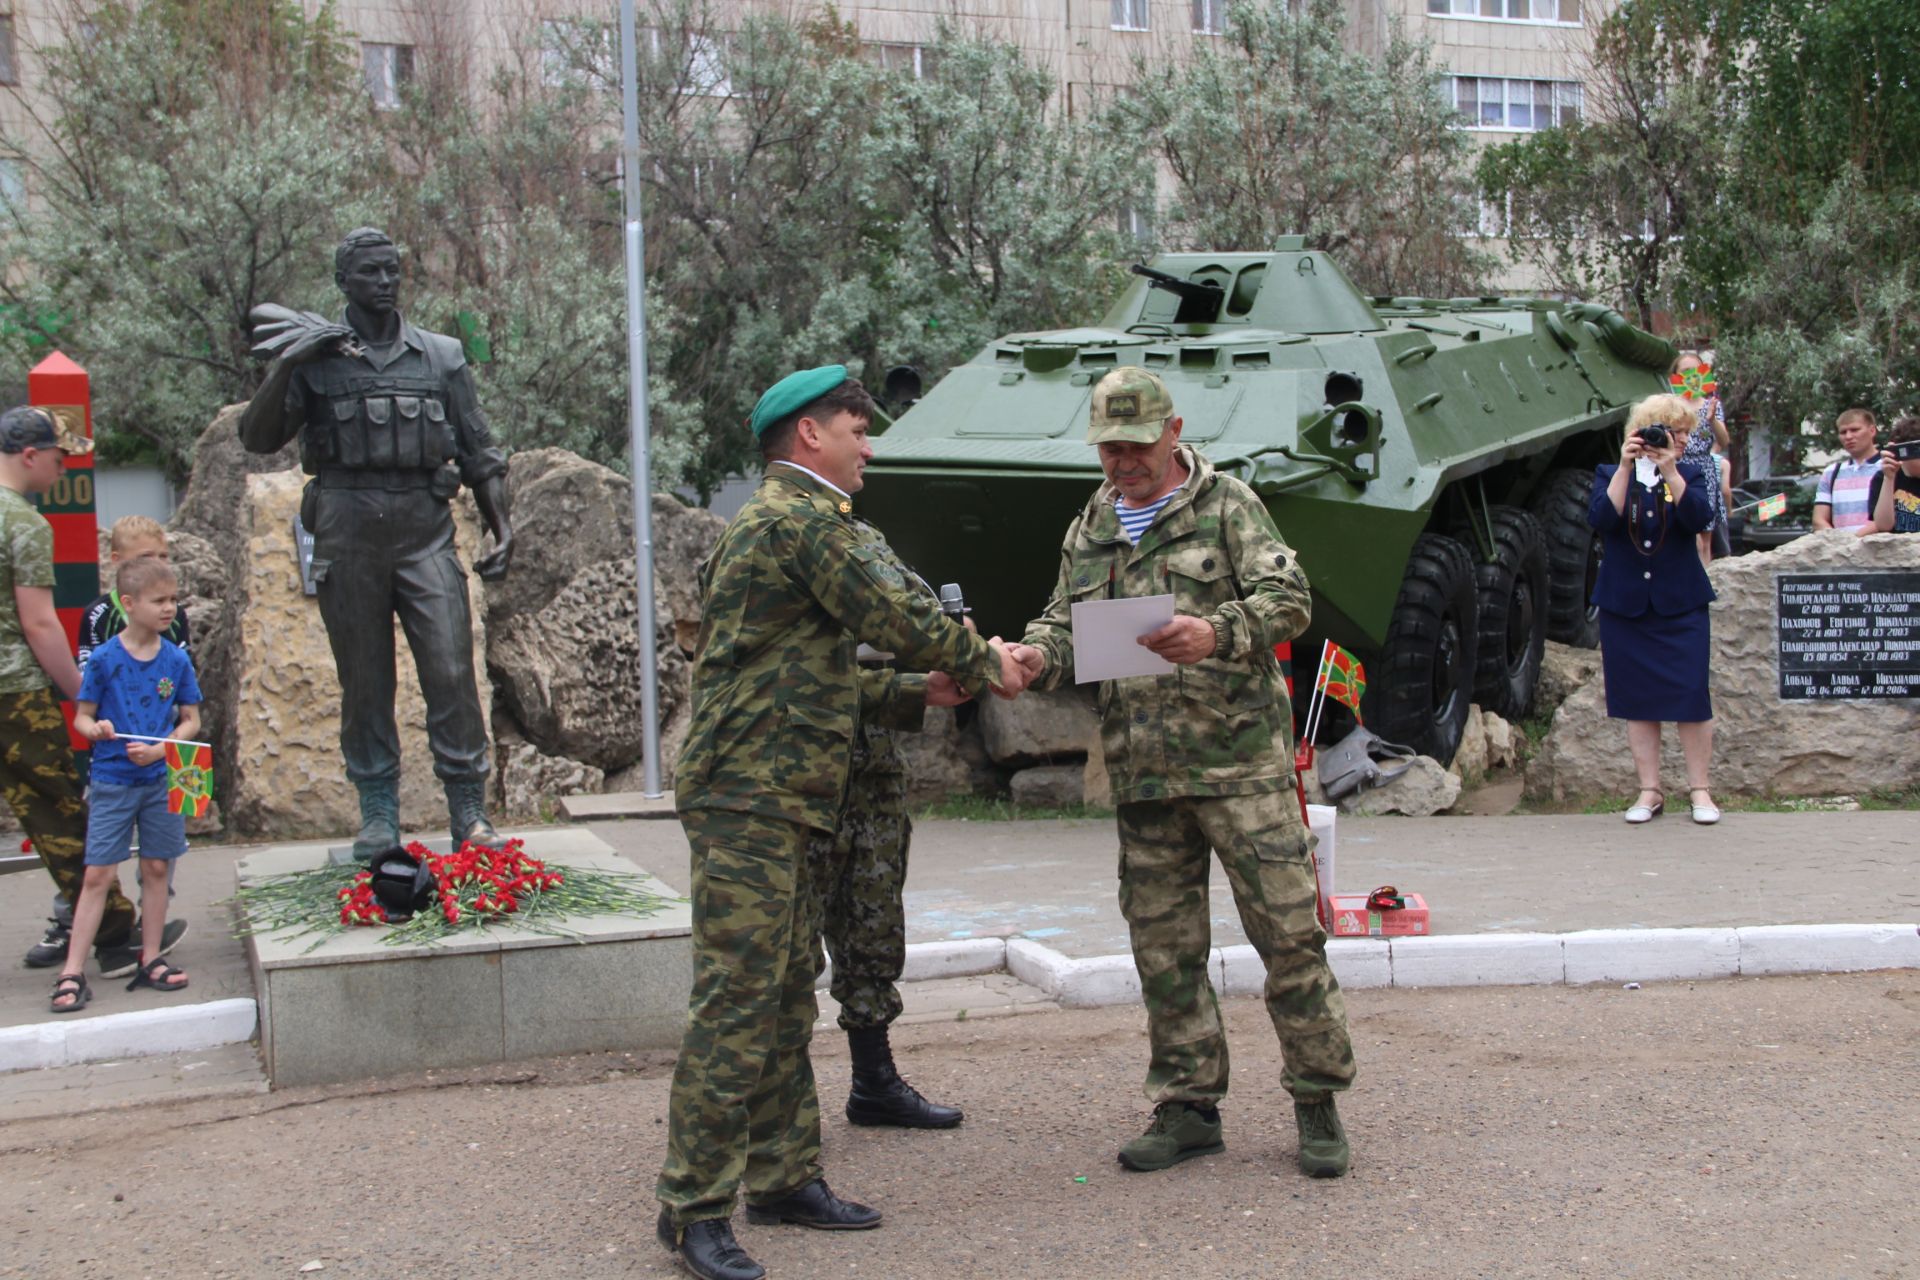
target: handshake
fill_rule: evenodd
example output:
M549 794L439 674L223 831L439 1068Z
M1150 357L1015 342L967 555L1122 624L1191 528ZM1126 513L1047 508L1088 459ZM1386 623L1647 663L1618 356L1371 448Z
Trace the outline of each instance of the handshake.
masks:
M1000 677L990 685L997 697L1011 699L1017 696L1045 671L1045 657L1039 649L1019 642L1008 642L995 635L988 643L998 658L1000 666ZM947 673L935 672L929 675L925 699L928 706L955 706L970 700L970 696Z

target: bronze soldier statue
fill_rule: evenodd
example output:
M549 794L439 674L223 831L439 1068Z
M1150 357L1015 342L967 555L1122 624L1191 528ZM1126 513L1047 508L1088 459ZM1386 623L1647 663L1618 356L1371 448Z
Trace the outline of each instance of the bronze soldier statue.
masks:
M490 746L474 674L470 607L465 575L456 558L450 504L462 481L471 489L495 544L474 566L483 580L504 576L514 547L504 481L507 463L481 411L459 339L415 328L397 309L400 260L391 239L375 228L350 231L335 251L335 281L348 301L340 324L270 306L254 311L258 350L275 354L262 384L243 413L237 430L248 451L270 454L299 434L303 469L312 476L301 501L301 519L314 538L313 574L342 689L341 748L347 774L358 790L362 818L353 853L362 860L399 842L399 741L394 717L395 667L393 617L399 615L420 676L434 768L447 793L452 841L494 842L498 837L484 810Z

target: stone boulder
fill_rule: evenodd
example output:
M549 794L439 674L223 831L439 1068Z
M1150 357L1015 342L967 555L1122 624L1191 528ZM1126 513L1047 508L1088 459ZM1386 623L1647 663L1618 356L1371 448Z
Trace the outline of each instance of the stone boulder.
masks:
M994 766L985 749L980 730L978 704L967 704L958 708L928 707L921 731L893 734L905 762L909 804L916 809L958 795L998 795L1003 787L1003 772Z
M1087 756L1099 737L1092 687L1069 686L1057 690L1029 692L1011 700L990 696L980 699L980 716L986 751L995 763L1015 769Z
M1600 671L1600 655L1597 649L1578 648L1549 640L1546 644L1533 710L1533 715L1548 715Z
M579 570L602 562L623 561L631 580L635 554L631 482L614 471L564 450L548 448L515 453L508 474L508 494L516 535L516 555L511 572L489 592L489 610L496 625L544 610ZM701 612L696 570L726 524L706 510L688 507L670 494L655 494L652 499L656 613L682 650L691 652Z
M600 793L604 782L603 772L596 767L574 760L543 754L532 742L503 742L497 754L499 776L500 812L504 817L550 819L553 815L553 801L569 795Z
M1476 704L1469 708L1460 744L1448 770L1467 784L1483 778L1488 769L1488 752L1483 709Z
M1711 607L1710 689L1716 718L1712 786L1722 794L1811 796L1910 787L1920 778L1920 699L1783 700L1779 695L1777 599L1776 576L1782 574L1861 574L1920 571L1920 537L1890 534L1861 538L1843 530L1806 535L1777 549L1714 561L1709 573L1719 598ZM1596 674L1561 705L1527 772L1528 793L1545 797L1624 795L1638 786L1622 724L1605 717L1604 680ZM1684 785L1683 760L1671 725L1663 730L1663 774L1670 791Z
M228 564L243 539L242 529L248 524L247 480L254 475L296 470L299 465L297 440L271 455L249 453L242 445L236 431L245 403L224 407L197 439L192 459L189 486L169 522L170 531L189 531L207 540Z
M1461 780L1429 756L1417 756L1407 770L1388 783L1347 796L1339 804L1341 812L1355 816L1377 816L1392 814L1421 817L1444 812L1456 802L1462 789Z
M1063 808L1084 803L1085 765L1041 765L1020 770L1013 774L1009 782L1010 797L1016 806L1031 808Z
M581 761L611 773L639 761L643 750L639 622L631 559L593 564L577 570L543 610L510 617L490 648L493 669L507 707L531 741L545 753ZM690 711L690 663L672 639L671 623L663 619L657 635L659 714L663 741ZM672 765L663 751L663 781Z
M1104 750L1097 739L1090 747L1087 760L1083 768L1082 802L1091 807L1108 808L1113 807L1113 801L1110 772L1105 761Z
M345 777L338 746L340 693L331 652L315 599L304 595L291 531L305 477L295 472L248 475L236 519L216 527L230 531L240 551L226 587L225 662L201 671L202 688L211 707L220 708L215 757L223 808L234 832L255 838L349 837L359 826L357 795ZM411 655L396 621L397 687L396 712L402 746L402 822L409 831L442 831L446 823L445 796L433 773L425 735L425 709ZM469 497L454 502L456 539L462 563L471 563L481 544L481 527ZM474 650L482 708L491 706L492 693L482 658L486 641L484 611L475 611Z

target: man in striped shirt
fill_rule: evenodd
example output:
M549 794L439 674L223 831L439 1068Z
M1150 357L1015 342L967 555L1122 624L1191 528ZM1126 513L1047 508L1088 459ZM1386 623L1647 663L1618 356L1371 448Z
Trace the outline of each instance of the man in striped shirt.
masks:
M1841 412L1837 420L1836 429L1840 445L1848 456L1829 465L1823 472L1819 481L1813 513L1813 526L1816 530L1833 529L1852 529L1858 532L1871 532L1873 528L1868 501L1870 485L1880 470L1879 452L1876 444L1877 420L1869 409L1854 407Z

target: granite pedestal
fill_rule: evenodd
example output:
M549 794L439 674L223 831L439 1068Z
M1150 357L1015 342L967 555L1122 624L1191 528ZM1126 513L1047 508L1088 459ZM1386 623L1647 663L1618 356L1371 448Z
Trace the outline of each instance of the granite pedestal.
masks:
M649 917L601 916L559 918L556 923L578 936L553 936L495 924L427 945L388 946L383 928L354 928L319 943L281 931L251 936L246 944L258 999L263 1061L275 1086L309 1084L556 1054L678 1046L682 1034L691 979L690 905L680 900ZM523 835L527 854L559 868L583 867L636 874L642 888L666 898L677 896L586 830L544 827ZM240 883L328 864L328 849L311 846L270 848L239 861L236 871Z

